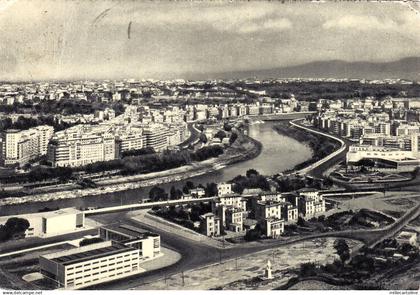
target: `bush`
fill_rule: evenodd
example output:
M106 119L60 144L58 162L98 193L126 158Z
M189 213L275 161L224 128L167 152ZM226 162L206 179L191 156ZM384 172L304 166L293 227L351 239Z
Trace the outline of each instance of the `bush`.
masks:
M299 273L301 277L305 277L314 276L316 275L316 265L313 263L304 263L300 265L300 271Z
M10 239L17 235L23 235L28 228L29 228L30 224L28 220L21 218L13 217L8 219L4 225L0 225L0 241L5 241Z

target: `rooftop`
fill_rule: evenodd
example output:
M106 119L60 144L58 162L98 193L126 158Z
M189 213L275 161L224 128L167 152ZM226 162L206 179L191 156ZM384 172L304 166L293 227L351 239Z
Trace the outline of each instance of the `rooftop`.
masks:
M133 248L125 246L121 244L117 244L115 243L110 246L96 249L83 251L83 247L80 248L81 252L54 258L53 261L61 264L65 266L90 260L99 258L104 257L115 254L122 253L133 250Z
M139 228L137 227L125 224L121 224L117 225L111 225L102 227L102 228L120 233L121 234L127 236L127 240L130 240L140 238L140 239L145 238L152 236L157 237L155 236L160 236L159 235Z
M59 216L82 213L83 212L75 208L63 208L58 210L53 211L41 212L25 214L18 215L14 215L13 217L28 218L39 218L43 217L48 218ZM5 222L8 218L13 216L1 216L0 219L0 225L3 221Z

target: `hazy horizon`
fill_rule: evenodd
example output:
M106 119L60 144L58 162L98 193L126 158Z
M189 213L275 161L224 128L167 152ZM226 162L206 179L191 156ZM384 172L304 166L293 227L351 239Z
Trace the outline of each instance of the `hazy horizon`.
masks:
M418 3L372 2L283 3L277 2L146 2L95 1L81 2L60 0L56 1L24 1L0 2L0 80L17 81L46 80L122 79L131 77L138 79L158 79L189 78L193 75L203 77L226 72L252 71L288 67L322 61L333 61L386 63L410 57L420 57L420 17Z

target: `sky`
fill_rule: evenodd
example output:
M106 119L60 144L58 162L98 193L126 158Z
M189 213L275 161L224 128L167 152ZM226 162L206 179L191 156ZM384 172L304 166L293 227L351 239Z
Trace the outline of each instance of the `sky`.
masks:
M9 0L0 2L0 79L5 80L150 78L160 79L182 77L187 75L249 70L257 70L297 65L315 61L341 60L350 62L359 61L384 62L420 56L420 5L409 2L329 2L321 3L299 2L249 2L229 1L201 2L131 1Z

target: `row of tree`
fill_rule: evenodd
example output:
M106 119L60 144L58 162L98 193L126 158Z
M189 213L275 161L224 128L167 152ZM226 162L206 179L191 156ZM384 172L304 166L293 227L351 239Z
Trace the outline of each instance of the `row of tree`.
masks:
M174 200L181 199L184 194L188 194L191 190L196 188L200 188L204 189L205 193L205 197L211 197L216 196L218 192L216 183L207 183L205 187L201 184L195 186L193 182L187 181L182 189L176 188L175 186L171 186L169 194L162 188L158 186L152 187L149 192L149 199L152 201L159 201Z
M48 125L54 127L54 131L60 131L68 128L73 125L65 122L60 122L55 119L53 115L44 115L46 116L30 117L19 116L17 120L14 123L11 118L4 118L0 120L0 131L11 129L25 130L34 127L42 125Z

